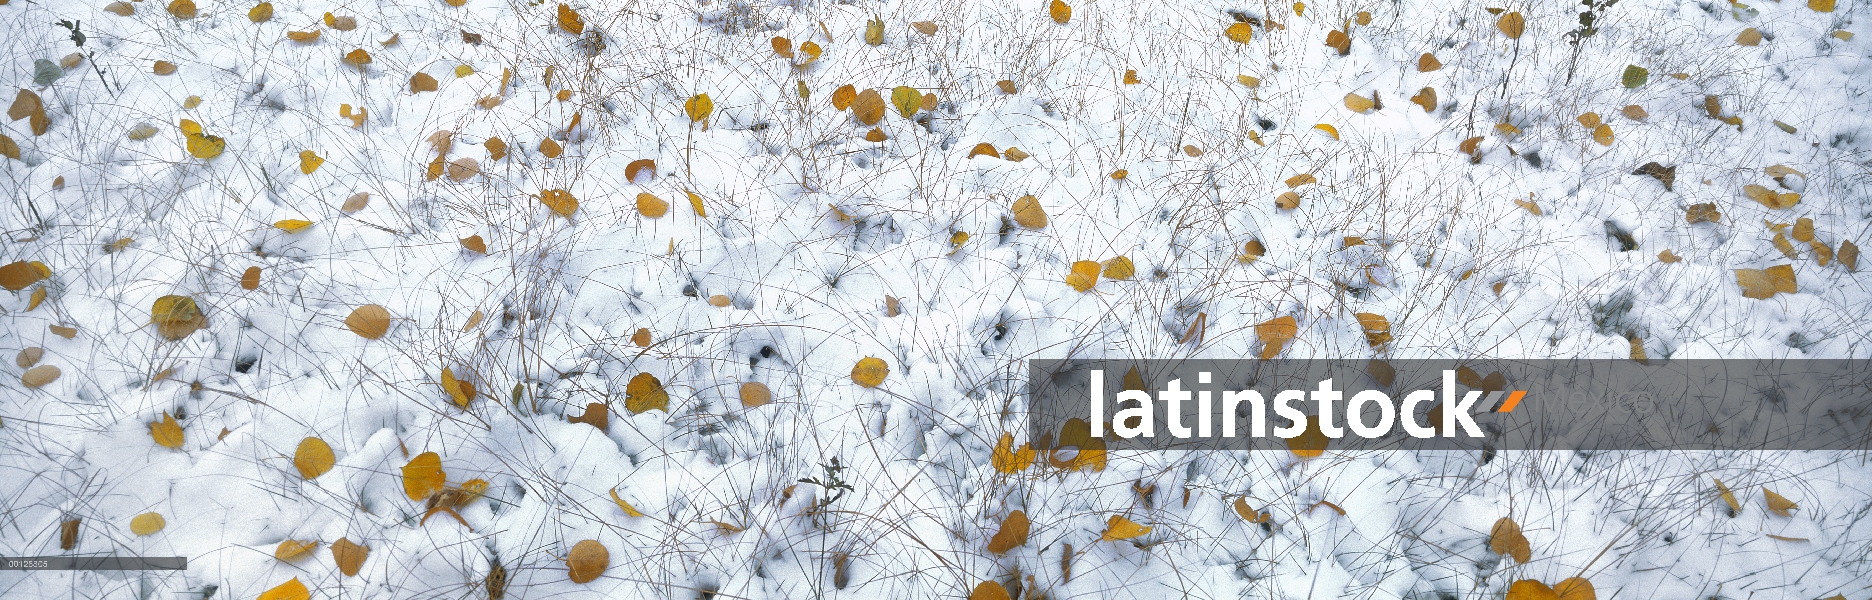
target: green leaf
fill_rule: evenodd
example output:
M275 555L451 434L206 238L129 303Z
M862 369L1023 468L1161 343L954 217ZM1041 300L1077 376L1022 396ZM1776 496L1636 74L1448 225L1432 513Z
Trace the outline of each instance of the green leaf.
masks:
M1622 77L1623 85L1629 89L1635 89L1644 85L1648 80L1648 69L1634 65L1628 65L1625 70Z
M923 95L915 89L905 86L899 86L893 89L891 99L893 105L897 107L903 117L909 119L920 107Z

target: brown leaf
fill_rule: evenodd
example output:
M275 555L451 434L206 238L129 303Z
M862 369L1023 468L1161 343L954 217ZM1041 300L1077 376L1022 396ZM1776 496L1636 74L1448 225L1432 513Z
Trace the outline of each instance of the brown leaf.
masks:
M1048 224L1048 216L1038 200L1033 195L1025 195L1015 201L1011 207L1014 218L1017 224L1026 229L1044 229Z
M358 192L347 198L340 210L346 213L354 213L366 207L370 196L368 192Z
M1337 50L1340 56L1345 56L1349 54L1351 46L1350 36L1345 32L1338 30L1333 30L1328 33L1324 44Z
M1690 205L1686 210L1686 221L1691 224L1703 222L1708 222L1715 223L1720 222L1721 214L1714 203L1701 203Z
M459 242L463 248L483 255L487 254L487 247L485 241L479 234L465 238L461 238Z
M1634 104L1625 106L1621 109L1621 113L1629 119L1639 121L1641 121L1648 117L1647 111L1641 106Z
M604 432L608 432L609 418L610 414L607 406L600 402L592 402L587 404L582 415L575 417L568 417L568 421L574 423L583 423L588 424Z
M274 555L277 560L284 561L291 561L310 554L320 543L315 540L300 541L287 539L280 542L276 548Z
M1419 72L1432 72L1441 69L1443 65L1433 54L1427 52L1420 55L1417 66Z
M575 544L566 558L569 570L569 577L572 582L582 584L595 580L607 570L609 565L609 553L607 548L597 541L587 539Z
M128 2L118 1L110 4L104 7L103 11L119 16L126 17L134 15L134 7Z
M1655 178L1665 186L1667 191L1672 191L1676 174L1676 166L1666 167L1654 161L1645 164L1631 173L1635 175L1646 175Z
M538 147L539 152L547 158L558 158L563 152L562 146L553 140L548 138L541 141Z
M29 347L21 350L16 354L15 361L16 365L23 369L31 368L41 360L44 354L44 349L40 347Z
M452 182L463 182L479 174L480 168L478 161L468 156L449 162L446 168L447 175Z
M81 527L81 519L77 518L73 518L62 522L60 529L60 548L63 550L72 550L76 548Z
M1744 30L1737 36L1735 40L1738 45L1745 46L1758 46L1764 38L1762 32L1755 28L1750 27Z
M1778 293L1797 293L1798 287L1795 274L1792 265L1779 265L1765 269L1734 269L1736 277L1745 297L1756 299L1767 299Z
M631 337L631 342L638 347L649 347L652 342L652 333L646 328L640 328L635 331Z
M992 537L987 546L988 551L994 554L1004 554L1013 549L1022 546L1028 541L1030 530L1030 521L1024 512L1020 510L1014 510L1005 517L996 533Z
M830 101L835 109L842 111L849 109L855 101L857 93L854 87L850 84L845 84L835 89L831 96Z
M380 339L387 331L391 321L391 315L384 307L374 304L367 304L354 309L345 320L346 326L356 334L367 339Z
M868 89L858 93L850 105L854 116L863 124L875 126L882 119L886 105L882 95L875 89Z
M575 35L583 34L586 25L581 15L565 3L560 3L557 9L556 20L557 24L562 30Z
M1553 588L1559 600L1597 600L1596 591L1590 581L1582 577L1570 577L1554 585Z
M62 370L53 365L39 365L26 370L21 374L21 381L24 386L30 389L37 389L49 384L59 378ZM26 358L26 352L22 351L16 359Z
M196 18L198 11L196 5L190 0L173 0L167 7L168 12L177 18L186 20Z
M1764 500L1769 511L1781 516L1786 517L1791 516L1788 511L1799 507L1796 503L1764 487Z
M1008 590L999 583L992 581L982 581L972 590L967 600L1012 600ZM1068 570L1064 579L1070 579ZM1055 4L1061 4L1058 0L1054 0ZM1062 560L1069 560L1063 557Z
M1493 526L1490 534L1489 547L1490 551L1499 554L1513 557L1517 563L1526 564L1531 558L1531 547L1529 542L1522 533L1518 524L1511 517L1501 517Z
M654 178L656 165L653 159L638 159L632 161L626 165L625 171L627 181L642 183L638 181L638 175L647 173Z
M1526 24L1525 19L1519 12L1509 12L1498 17L1497 28L1510 39L1519 39L1524 33Z
M938 30L938 24L930 21L919 21L910 23L911 28L924 35L931 36L935 35Z
M1679 256L1675 255L1671 250L1667 249L1662 251L1658 254L1658 258L1662 263L1671 264L1679 262L1682 260Z
M503 160L508 153L508 149L506 143L499 136L487 138L483 144L491 161L498 161Z
M1842 241L1839 249L1836 255L1842 265L1850 272L1855 272L1859 251L1858 247L1849 240Z
M1300 205L1301 198L1299 194L1293 191L1287 191L1278 196L1275 201L1276 208L1284 210L1291 210L1296 208Z
M1012 95L1018 93L1016 85L1010 80L1005 79L996 82L996 85L1003 93Z
M419 72L411 76L410 81L410 89L412 93L427 92L433 92L438 90L438 81L426 73Z
M740 386L738 396L744 408L754 408L768 404L772 401L772 393L768 386L759 382L747 382Z
M331 551L334 561L342 573L347 577L356 576L359 572L370 551L369 547L360 545L345 538L342 538L332 544Z
M1411 103L1418 105L1423 108L1426 113L1433 113L1438 101L1437 91L1431 87L1424 87L1415 95L1410 100Z

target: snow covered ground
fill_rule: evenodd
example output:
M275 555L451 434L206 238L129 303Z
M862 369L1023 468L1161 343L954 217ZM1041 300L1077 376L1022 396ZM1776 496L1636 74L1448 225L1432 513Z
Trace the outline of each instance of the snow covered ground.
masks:
M1019 412L1027 358L1258 356L1265 347L1253 326L1290 315L1299 327L1281 357L1872 358L1871 277L1852 249L1872 242L1872 33L1860 0L1626 0L1608 5L1513 1L1074 2L1067 16L1044 0L804 3L437 0L195 0L0 0L1 77L20 91L0 143L0 263L5 263L0 349L24 353L0 385L0 555L188 556L187 572L0 572L0 597L30 598L291 598L295 579L315 598L961 598L991 580L1025 598L1500 598L1516 580L1589 579L1599 598L1872 598L1872 467L1865 452L1399 454L1113 454L1103 471L997 470L990 456L1003 433L1030 442ZM487 489L428 519L419 457L434 452L449 487ZM581 539L606 547L609 567L595 581L571 582L566 559ZM1135 274L1076 290L1071 265L1123 256ZM1525 563L1489 549L1499 518L1516 520L1532 550ZM880 92L875 126L833 104L842 85ZM987 546L1014 509L1032 521L1026 542L1001 554ZM1394 340L1374 350L1353 313L1386 316ZM1735 270L1781 266L1764 280L1769 298L1747 298ZM1132 540L1100 541L1113 515L1154 528ZM858 385L852 369L868 356L889 367L881 386ZM369 548L353 575L342 572L333 545ZM185 295L201 313L156 315L153 305ZM1787 517L1768 510L1765 489L1799 504ZM317 541L304 556L280 560L284 541ZM322 471L307 437L329 444L334 464ZM162 515L158 532L131 531L142 513ZM1237 497L1269 521L1251 524L1234 510Z

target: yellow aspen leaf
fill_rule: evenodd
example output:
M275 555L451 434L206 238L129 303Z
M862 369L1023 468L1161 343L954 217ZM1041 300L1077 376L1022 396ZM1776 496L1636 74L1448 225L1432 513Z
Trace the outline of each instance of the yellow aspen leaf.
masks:
M160 531L165 527L166 522L162 515L154 512L147 512L134 517L130 522L129 527L132 533L138 536L148 536Z
M1386 317L1373 313L1361 312L1355 313L1355 317L1359 323L1369 345L1376 348L1392 340L1390 323Z
M765 405L772 401L772 392L768 386L759 382L747 382L740 386L738 395L744 408L753 408Z
M1064 280L1075 290L1083 293L1091 290L1096 285L1101 268L1100 263L1093 261L1076 261L1071 266L1069 273Z
M991 538L987 546L988 551L994 554L1004 554L1013 549L1024 545L1029 539L1031 524L1029 519L1022 510L1013 510L1002 521L997 531Z
M1051 0L1049 7L1049 15L1056 23L1065 24L1070 21L1072 14L1072 7L1061 0Z
M1109 174L1110 178L1114 180L1125 180L1128 176L1128 171L1124 169L1118 169Z
M1140 84L1141 81L1135 69L1127 69L1123 75L1123 83L1127 85L1133 85Z
M1306 429L1295 437L1286 439L1286 444L1291 453L1300 458L1305 459L1316 458L1324 454L1331 441L1323 432L1318 417L1309 417Z
M781 57L790 59L794 57L794 53L791 40L785 37L779 36L775 36L770 39L770 44L775 54Z
M320 30L315 29L303 32L295 31L290 31L286 34L288 39L295 42L303 44L309 44L318 41L323 33Z
M411 76L410 81L410 89L412 93L429 92L433 92L439 89L437 80L433 77L425 73L419 72Z
M1011 146L1002 151L1002 158L1012 162L1020 162L1031 156L1018 148ZM1186 153L1190 147L1191 146L1185 146Z
M1006 588L999 583L992 581L982 581L972 590L967 600L1012 600L1010 594Z
M1489 543L1490 552L1511 557L1518 563L1525 564L1531 559L1531 547L1529 542L1523 534L1517 522L1510 517L1501 517L1491 528Z
M345 320L346 327L361 337L374 340L379 339L386 333L391 321L391 315L384 307L374 304L367 304L356 308L349 314Z
M1791 265L1780 265L1764 269L1734 269L1738 284L1742 288L1744 297L1756 299L1767 299L1778 293L1797 293L1798 287L1795 273Z
M1590 130L1595 129L1602 124L1601 116L1595 112L1585 112L1575 119L1584 127Z
M1764 501L1769 511L1780 516L1787 517L1792 516L1788 513L1792 509L1798 508L1798 504L1764 487Z
M689 117L692 122L700 122L706 119L712 114L713 108L712 101L706 93L702 93L694 96L687 100L684 106L685 114Z
M966 157L971 159L977 156L988 156L996 158L1000 158L1000 153L992 144L985 142L981 142L974 146Z
M0 133L0 157L3 157L15 160L20 160L21 154L21 150L16 141L10 137ZM135 129L131 134L135 135ZM152 135L154 131L152 127Z
M1815 12L1826 13L1834 12L1836 3L1835 0L1808 0L1808 7Z
M1276 199L1275 204L1278 209L1285 210L1291 210L1297 208L1300 203L1301 199L1300 195L1293 191L1288 191L1279 195Z
M583 34L585 27L585 23L581 15L565 3L560 3L557 8L556 23L562 30L575 35Z
M1323 132L1335 140L1340 140L1339 133L1334 126L1327 124L1316 124L1313 128Z
M1630 120L1641 121L1648 117L1648 112L1640 105L1633 104L1625 106L1621 110L1621 114Z
M1443 65L1433 54L1427 52L1420 55L1418 62L1418 72L1432 72L1441 69Z
M300 169L303 174L310 174L317 170L323 164L324 159L318 156L314 151L308 150L304 150L299 153Z
M822 55L822 47L815 42L807 41L800 45L798 49L798 54L800 59L796 66L802 68L817 60Z
M360 572L362 564L368 556L370 551L369 547L361 545L351 541L347 538L342 538L332 544L330 548L334 561L342 573L348 577L354 577Z
M185 440L185 433L173 416L164 411L161 419L149 424L150 434L154 442L160 446L174 449L182 446Z
M167 295L157 299L152 305L151 314L151 322L158 326L158 333L168 340L182 339L191 333L206 326L206 318L192 297L181 295Z
M329 471L335 465L335 456L330 446L323 439L316 437L305 437L298 446L294 456L294 465L304 479L312 480Z
M1372 109L1375 105L1374 101L1355 93L1348 93L1344 99L1345 106L1350 110L1357 113L1362 113Z
M1253 88L1260 87L1261 79L1244 74L1238 74L1236 77L1236 81L1241 84L1248 87Z
M1750 27L1744 30L1737 36L1735 40L1738 45L1751 47L1759 45L1764 38L1763 34L1758 29Z
M553 140L549 139L543 139L538 147L539 152L547 158L558 158L563 152L562 146Z
M1550 587L1540 581L1531 579L1513 581L1506 595L1505 600L1560 600L1560 596Z
M1131 521L1119 515L1113 515L1108 520L1107 526L1101 536L1100 541L1113 541L1133 539L1150 533L1154 528L1150 526L1144 526Z
M1056 468L1071 470L1084 470L1103 471L1107 466L1106 445L1103 439L1090 437L1090 425L1084 419L1072 418L1062 427L1056 443L1047 458L1049 464Z
M609 565L609 553L607 548L597 541L588 539L579 542L573 546L566 559L569 571L569 578L572 582L582 584L595 580L607 570Z
M289 234L300 232L308 228L313 224L311 221L295 219L287 219L276 221L272 226Z
M1334 48L1340 56L1344 56L1349 55L1351 44L1350 36L1347 32L1339 30L1331 30L1327 35L1325 41L1325 45Z
M1519 206L1535 216L1540 216L1544 214L1542 209L1536 203L1531 200L1525 200L1515 199L1514 202Z
M1033 195L1024 195L1013 203L1011 209L1015 220L1018 225L1027 229L1044 229L1048 224L1048 216L1039 201Z
M220 137L198 133L187 133L186 148L190 155L202 159L207 160L215 158L222 154L226 146L225 140Z
M720 307L727 307L731 305L732 299L725 295L719 294L710 296L710 297L707 301L711 306Z
M1306 6L1304 2L1295 2L1292 6L1295 16L1304 16L1304 13Z
M1776 232L1775 236L1772 241L1773 245L1788 258L1792 259L1797 257L1795 250L1785 233L1780 232Z
M372 62L372 58L368 52L360 48L347 52L343 58L343 62L361 69Z
M445 474L442 468L440 456L434 452L424 452L412 458L402 469L403 487L407 497L412 500L422 501L445 487Z
M881 385L889 375L889 366L883 359L867 356L856 363L852 369L850 375L852 381L860 386L868 388L875 388Z
M1031 465L1035 457L1036 451L1028 444L1022 444L1018 450L1013 447L1013 436L1009 433L1004 433L997 443L991 456L992 463L997 472L1004 474L1013 474L1024 470Z
M903 118L910 118L920 108L922 100L922 94L913 88L905 86L899 86L892 89L891 101Z
M1521 130L1516 126L1510 123L1497 123L1493 128L1504 137L1514 137L1521 135Z
M1128 257L1121 255L1104 261L1101 275L1106 279L1115 280L1127 280L1135 276L1135 265Z
M1238 262L1247 263L1252 263L1266 255L1266 250L1265 246L1260 240L1252 239L1244 244L1243 253L1237 257Z
M1272 515L1265 511L1256 512L1247 503L1244 497L1237 497L1232 504L1235 512L1245 520L1251 523L1259 524L1268 522Z
M1231 25L1225 29L1224 34L1230 40L1242 44L1247 44L1252 41L1253 33L1253 28L1249 23L1238 22Z
M541 202L556 214L569 219L577 210L579 205L578 200L566 190L560 189L547 189L540 193Z
M626 409L636 415L652 410L663 410L667 412L670 398L662 382L656 377L646 372L640 372L627 383L626 392Z
M318 547L319 542L315 541L288 540L281 541L276 548L274 555L277 560L284 561L291 561L309 554Z
M54 381L60 376L61 372L55 365L39 365L26 370L21 376L22 384L31 389L37 389Z
M1715 484L1719 492L1721 499L1728 505L1731 510L1731 516L1738 515L1742 510L1742 506L1736 497L1728 487L1719 479L1714 479Z
M830 100L835 109L842 111L846 110L852 106L856 99L857 93L854 87L850 84L845 84L835 89L831 96Z
M651 218L660 218L667 214L670 207L669 203L647 192L640 192L636 198L636 208L641 215Z
M919 21L910 23L911 28L926 36L932 36L936 34L938 30L938 24L931 21Z
M483 144L491 161L498 161L503 160L508 153L507 143L497 136L486 139Z
M866 133L863 138L868 142L879 143L887 140L889 138L882 131L881 129L873 128Z
M1604 146L1610 146L1614 141L1614 134L1612 128L1607 124L1601 124L1594 128L1592 135L1594 141Z
M851 104L852 113L860 122L866 125L875 125L882 120L885 103L880 93L874 89L866 89L856 95Z
M1559 600L1597 600L1596 591L1590 581L1582 577L1570 577L1552 586Z
M439 383L454 404L465 409L474 397L474 389L471 383L456 377L450 368L445 367L441 370Z
M40 304L44 302L47 297L47 289L43 286L35 289L30 296L27 311L29 312L36 309Z
M192 19L198 16L198 9L192 0L173 0L167 7L168 12L179 19Z
M1661 263L1672 264L1682 261L1680 256L1674 254L1670 249L1666 249L1658 254L1658 258Z
M50 269L38 262L16 261L0 267L0 286L12 291L19 291L50 276Z
M252 23L261 23L271 20L273 13L273 5L269 2L261 2L253 7L248 13L248 17Z
M1509 12L1499 17L1496 25L1499 30L1510 39L1517 39L1521 37L1525 30L1526 22L1522 14L1518 12Z
M308 588L296 577L286 582L259 594L258 600L311 600L311 594Z
M962 231L957 231L952 233L949 240L952 249L950 254L960 250L966 244L970 237L969 233Z
M639 175L644 174L648 174L654 177L655 173L655 162L651 159L638 159L632 161L626 165L625 171L626 179L633 182L639 182Z
M698 217L707 217L707 212L702 197L692 191L685 190L688 199L693 210Z
M627 515L631 517L641 517L646 516L622 498L617 492L614 487L609 492L611 498L618 507Z
M866 27L863 36L864 41L867 45L876 46L883 44L884 26L882 21L874 18L867 21Z
M1368 25L1372 22L1373 16L1369 11L1359 11L1355 16L1355 21L1358 25L1363 26Z
M1296 188L1303 185L1317 182L1317 179L1311 173L1302 173L1290 177L1283 182L1288 188Z

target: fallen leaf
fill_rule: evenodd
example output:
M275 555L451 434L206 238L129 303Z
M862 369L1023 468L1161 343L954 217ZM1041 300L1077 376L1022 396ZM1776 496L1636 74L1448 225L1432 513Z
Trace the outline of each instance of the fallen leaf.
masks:
M1044 229L1048 223L1048 216L1037 199L1031 195L1025 195L1015 201L1011 208L1016 223L1025 229Z
M330 549L335 563L343 574L348 577L356 576L360 572L362 564L368 556L370 551L369 547L360 545L345 538L342 538L332 544Z
M1356 93L1348 93L1343 100L1346 107L1356 113L1362 113L1372 109L1375 104L1372 100Z
M51 365L39 365L26 370L21 375L22 384L31 389L38 389L58 379L61 374L59 367ZM19 358L23 358L27 355L23 350Z
M994 581L981 581L970 593L967 600L1012 600L1010 594L1004 586ZM1056 5L1059 0L1055 0Z
M1246 502L1244 497L1237 497L1232 505L1236 513L1248 522L1257 524L1266 523L1271 519L1271 515L1265 511L1257 513Z
M1628 65L1621 76L1622 84L1629 89L1635 89L1644 85L1648 80L1648 69L1634 65Z
M889 374L889 366L885 361L879 358L868 356L857 362L852 369L850 375L853 382L863 387L870 388L875 388L882 384Z
M1525 30L1525 18L1518 12L1510 12L1500 15L1496 24L1498 29L1510 39L1516 39L1520 38Z
M105 6L103 11L119 16L126 17L134 15L134 8L129 2L118 1Z
M911 28L926 36L932 36L936 34L938 30L938 24L930 21L919 21L910 23Z
M632 161L626 165L625 170L626 180L636 183L645 183L639 180L639 175L647 173L653 177L655 176L655 162L651 159L638 159Z
M448 163L446 170L449 180L460 183L480 174L480 167L478 161L470 157L462 157Z
M1554 585L1553 589L1557 595L1559 600L1597 600L1596 591L1590 581L1582 577L1570 577Z
M1287 191L1279 195L1276 199L1275 204L1278 209L1285 210L1291 210L1297 208L1300 203L1301 199L1300 195L1293 191Z
M1489 551L1502 555L1513 557L1517 563L1526 564L1531 558L1531 547L1529 542L1522 533L1518 523L1510 517L1502 517L1496 521L1491 529L1489 543Z
M1015 162L1020 162L1031 156L1016 147L1011 146L1001 152L1003 159ZM1185 146L1186 153L1189 147Z
M1715 484L1719 492L1721 499L1728 505L1731 510L1731 516L1739 515L1742 510L1742 506L1736 497L1728 487L1719 479L1714 479Z
M1238 261L1244 263L1252 263L1266 255L1266 250L1265 246L1259 239L1252 239L1244 244L1243 253L1238 257Z
M411 459L402 469L403 487L407 497L412 500L421 501L442 490L445 484L445 476L439 455L433 451L419 454Z
M646 515L627 502L617 493L615 487L609 491L611 498L618 507L630 517L642 517Z
M190 0L173 0L167 7L168 12L177 18L186 20L195 18L199 15L196 5Z
M921 107L922 94L913 88L905 86L899 86L892 89L891 104L896 107L903 118L909 118Z
M31 368L41 360L44 354L44 349L40 347L29 347L21 350L16 354L15 361L16 365L23 369Z
M260 594L257 600L310 600L312 594L296 576L287 582L272 588Z
M856 95L850 104L854 117L866 125L876 125L882 118L885 104L880 93L874 89L866 89Z
M1815 12L1826 13L1832 13L1835 9L1836 0L1808 0L1808 7Z
M386 333L391 321L391 315L384 307L374 304L367 304L356 308L346 317L345 324L351 331L361 337L374 340L380 338Z
M1128 257L1121 255L1103 262L1101 275L1105 278L1112 280L1129 280L1135 275L1135 265Z
M1100 541L1113 541L1133 539L1150 533L1154 527L1140 525L1119 515L1112 515L1108 520L1107 526L1101 536Z
M1432 72L1441 69L1443 65L1433 54L1427 52L1420 55L1417 66L1419 72Z
M1344 56L1349 55L1351 44L1350 38L1347 32L1339 30L1331 30L1327 35L1325 41L1325 45L1334 48L1340 56Z
M685 114L689 117L692 122L702 122L712 114L713 108L712 101L706 93L700 93L687 100L684 105Z
M301 441L296 450L293 461L296 468L304 479L312 480L329 471L335 465L335 456L331 448L325 441L318 437L306 437Z
M1763 39L1763 35L1761 31L1752 27L1744 30L1735 38L1737 44L1743 46L1758 46Z
M991 455L991 462L998 473L1005 474L1013 474L1022 471L1031 466L1037 451L1028 444L1023 444L1017 449L1013 447L1013 436L1009 433L1003 433Z
M636 208L641 215L651 218L660 218L666 215L670 207L669 203L647 192L640 192L636 198Z
M354 213L367 207L370 195L366 192L358 192L347 198L340 210L346 213Z
M1592 134L1593 140L1603 146L1608 146L1612 144L1614 140L1614 134L1612 128L1606 124L1600 124L1593 130Z
M425 73L419 72L411 76L410 81L410 89L412 93L429 92L433 92L438 90L438 82L431 76Z
M565 3L560 3L557 8L556 23L562 30L575 35L583 34L585 27L584 21L580 14Z
M1030 521L1024 512L1020 510L1013 510L1002 521L997 531L990 540L986 549L993 554L1004 554L1013 549L1024 545L1028 540L1030 532Z
M1560 600L1560 596L1551 588L1544 583L1531 579L1526 579L1513 582L1504 600Z
M369 53L360 48L351 51L345 54L342 60L345 63L361 69L373 62Z
M1251 25L1247 23L1237 22L1227 27L1224 32L1225 37L1230 40L1242 44L1247 44L1251 42L1253 37L1253 29Z
M1339 133L1334 126L1327 124L1317 124L1312 128L1322 131L1334 140L1340 140Z
M1076 261L1071 265L1069 273L1064 280L1075 290L1083 293L1091 290L1096 284L1102 268L1099 262L1092 261Z
M130 531L136 536L147 536L161 531L166 525L165 519L160 514L153 512L147 512L132 518L129 524Z
M876 46L883 44L884 24L880 19L868 19L863 36L864 41L867 45Z
M1789 511L1798 507L1798 505L1790 500L1764 487L1764 500L1769 511L1775 514L1785 517L1790 517Z
M670 397L663 384L657 377L646 372L640 372L629 380L626 389L626 409L633 414L639 414L652 410L668 411Z
M569 577L572 582L582 584L595 580L607 570L609 565L609 553L607 548L597 541L587 539L575 544L566 558L569 570Z
M289 539L280 542L276 548L274 555L277 560L284 561L291 561L309 554L318 547L319 541L302 541Z
M179 340L206 326L207 321L192 297L180 295L167 295L157 299L152 305L151 314L151 322L157 326L159 335L170 340Z
M857 93L854 87L848 83L835 89L831 96L830 100L835 109L842 111L849 109L855 101Z
M173 416L164 411L160 420L149 424L150 434L152 438L158 445L169 448L180 448L185 440L185 433Z
M740 386L738 395L744 408L754 408L768 404L772 401L772 393L768 386L759 382L746 382Z
M1703 222L1709 222L1713 223L1720 222L1721 214L1714 203L1701 203L1690 205L1686 210L1686 222L1693 224Z
M1049 7L1049 16L1057 23L1062 24L1066 24L1070 21L1072 13L1072 8L1067 4L1061 0L1051 0Z
M1308 423L1306 427L1299 435L1285 440L1286 445L1291 453L1302 459L1309 459L1323 456L1332 441L1323 432L1318 417L1308 417ZM1270 358L1265 353L1263 359ZM1273 343L1268 347L1276 347Z
M1646 175L1654 178L1664 185L1667 191L1672 191L1676 174L1676 166L1665 167L1656 162L1648 162L1631 173L1635 175Z

